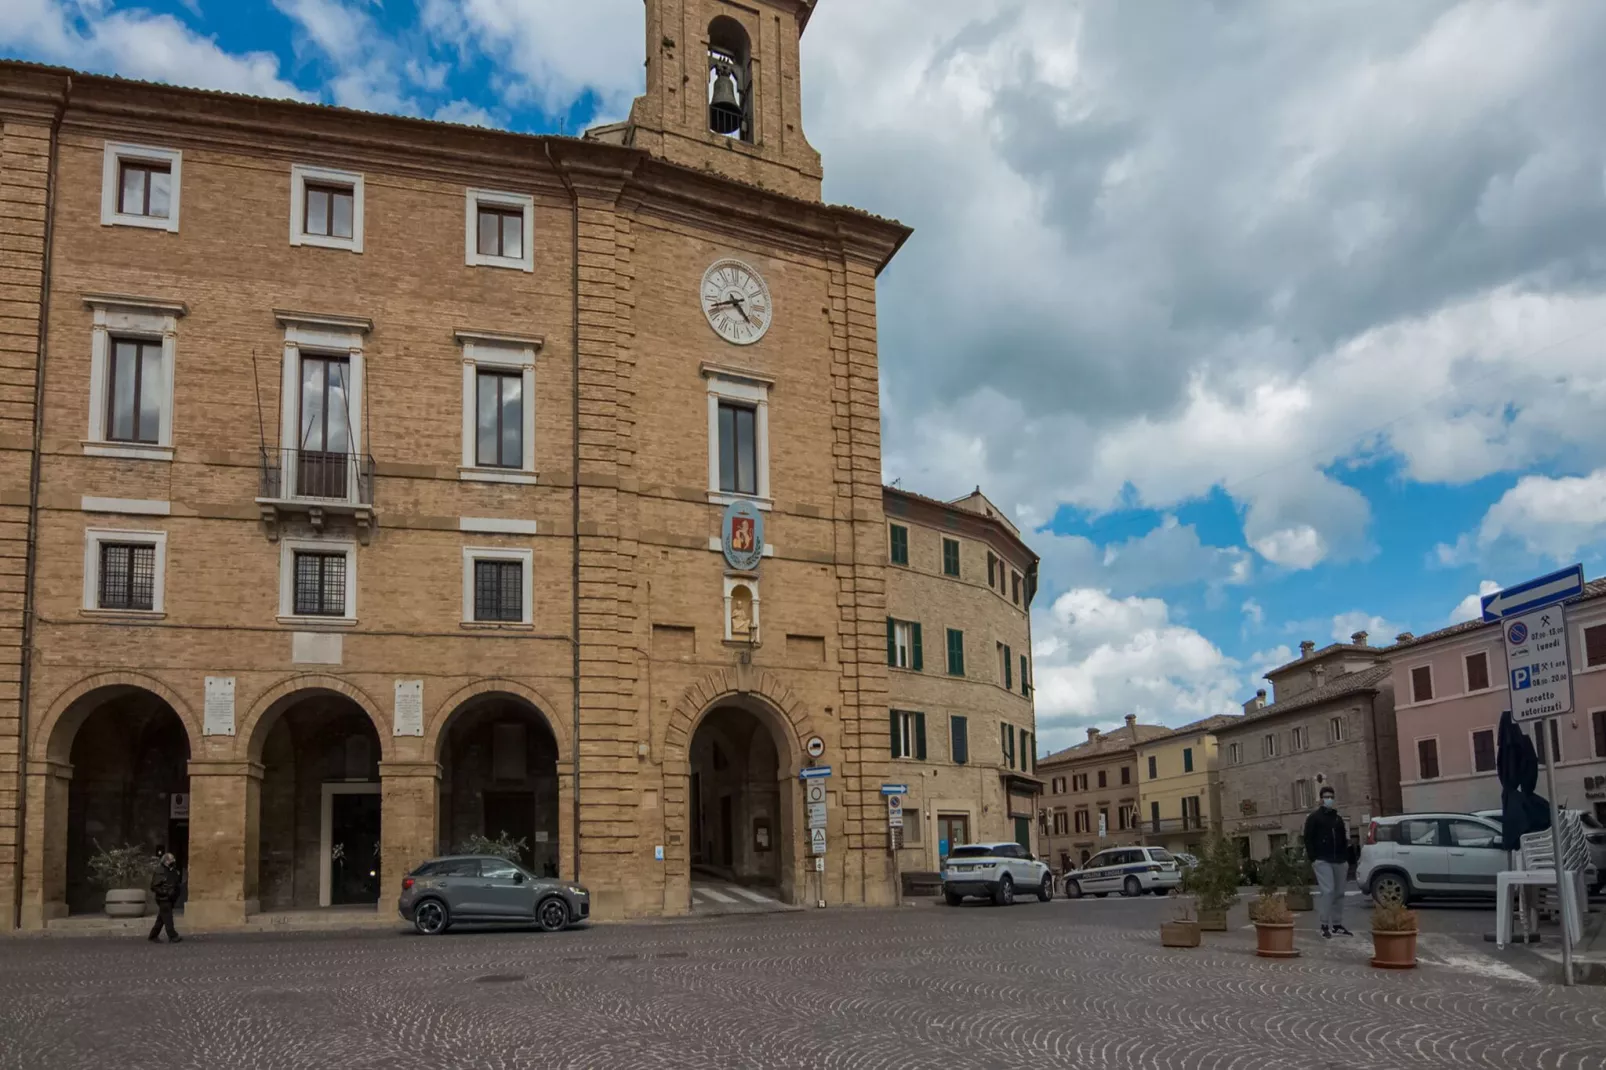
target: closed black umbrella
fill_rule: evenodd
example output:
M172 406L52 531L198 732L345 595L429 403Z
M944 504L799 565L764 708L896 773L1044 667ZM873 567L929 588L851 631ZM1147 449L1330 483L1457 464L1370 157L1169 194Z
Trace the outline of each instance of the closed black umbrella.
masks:
M1551 811L1548 801L1535 793L1539 769L1538 756L1532 740L1518 725L1509 710L1502 713L1497 736L1497 776L1501 787L1503 846L1508 852L1519 849L1522 834L1550 829Z

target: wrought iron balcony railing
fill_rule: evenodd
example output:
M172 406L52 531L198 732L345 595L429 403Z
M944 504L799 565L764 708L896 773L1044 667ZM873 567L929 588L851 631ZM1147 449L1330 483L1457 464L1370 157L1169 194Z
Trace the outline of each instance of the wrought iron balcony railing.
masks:
M322 528L325 512L353 515L360 537L366 540L373 519L375 462L371 455L296 448L262 448L260 452L259 504L271 538L276 538L279 515L285 512L306 512L314 528Z

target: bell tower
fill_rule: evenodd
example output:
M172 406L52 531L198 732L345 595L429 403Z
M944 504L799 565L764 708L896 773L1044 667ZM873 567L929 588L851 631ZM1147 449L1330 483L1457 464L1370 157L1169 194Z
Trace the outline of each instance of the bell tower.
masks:
M600 129L588 135L606 140L620 140L670 161L804 199L819 201L822 174L820 158L804 137L801 110L800 42L816 0L646 0L647 92L636 100L624 128Z

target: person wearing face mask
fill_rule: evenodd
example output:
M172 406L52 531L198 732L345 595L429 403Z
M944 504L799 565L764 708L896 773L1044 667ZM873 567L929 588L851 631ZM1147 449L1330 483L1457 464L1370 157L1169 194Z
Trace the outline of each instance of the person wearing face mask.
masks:
M1342 923L1342 908L1349 863L1349 844L1345 822L1336 809L1336 792L1332 786L1323 786L1320 791L1320 805L1307 818L1303 838L1307 857L1311 860L1318 884L1317 910L1324 940L1336 935L1348 936L1353 935Z

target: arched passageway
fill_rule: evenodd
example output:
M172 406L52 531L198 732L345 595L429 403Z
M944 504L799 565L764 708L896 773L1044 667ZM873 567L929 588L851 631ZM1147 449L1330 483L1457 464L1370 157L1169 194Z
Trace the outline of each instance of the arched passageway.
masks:
M501 692L477 696L454 710L442 735L438 760L441 767L438 848L442 853L469 850L471 837L506 838L520 844L520 862L536 874L555 877L560 873L558 748L555 736L541 711L522 698Z
M794 839L786 819L791 810L786 792L794 786L782 783L783 770L771 731L755 714L736 706L721 706L710 711L698 725L689 742L688 818L691 867L694 879L699 875L780 890L789 886Z

